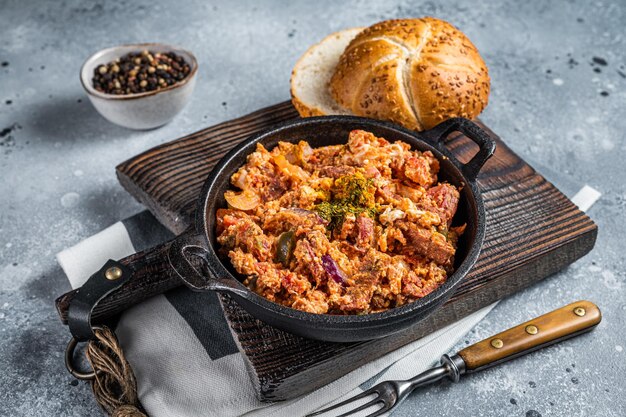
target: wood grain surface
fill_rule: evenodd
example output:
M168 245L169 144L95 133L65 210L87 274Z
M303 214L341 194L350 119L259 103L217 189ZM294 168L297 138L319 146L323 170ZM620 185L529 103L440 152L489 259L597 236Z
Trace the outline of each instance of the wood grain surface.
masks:
M237 344L243 354L260 400L282 400L294 397L326 384L361 365L434 331L558 271L590 251L595 242L597 231L595 224L558 190L519 157L489 129L482 125L497 140L497 151L484 167L478 180L485 202L487 214L487 232L482 252L476 264L450 300L432 315L405 331L379 340L346 344L322 342L305 339L275 329L253 318L227 296L221 296L224 311ZM299 116L288 101L240 118L220 124L149 150L119 165L117 171L120 182L131 194L148 207L163 224L176 233L182 233L192 222L196 200L204 181L220 157L235 144L258 131ZM447 144L462 162L469 160L476 150L473 143L461 135L452 135Z
M476 371L502 361L537 349L592 329L601 322L601 312L595 304L585 300L581 300L540 316L504 331L465 348L458 353L465 363L467 371Z

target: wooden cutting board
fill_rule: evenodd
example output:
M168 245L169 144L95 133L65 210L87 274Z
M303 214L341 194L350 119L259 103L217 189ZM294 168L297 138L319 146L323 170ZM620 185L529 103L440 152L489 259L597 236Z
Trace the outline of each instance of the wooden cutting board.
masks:
M487 216L486 236L481 254L477 262L451 299L432 315L403 332L378 340L345 344L322 342L301 338L273 328L253 318L227 296L221 296L223 309L235 339L246 361L251 378L261 400L271 401L292 398L319 387L370 361L470 314L475 311L536 282L574 262L592 249L597 235L597 226L556 188L503 143L501 139L483 125L498 143L496 153L485 165L478 180L485 202ZM167 227L175 233L181 233L192 223L196 201L203 183L213 167L223 154L240 141L279 122L299 117L289 102L284 102L240 118L217 125L151 149L119 165L116 170L121 184ZM461 161L468 161L477 147L461 134L452 134L447 144Z

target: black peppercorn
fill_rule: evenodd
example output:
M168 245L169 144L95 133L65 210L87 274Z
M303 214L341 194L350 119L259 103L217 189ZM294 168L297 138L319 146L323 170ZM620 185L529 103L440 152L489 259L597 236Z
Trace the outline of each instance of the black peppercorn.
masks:
M185 79L190 74L190 67L183 57L172 52L160 53L145 50L137 53L129 53L112 62L100 65L94 69L94 74L92 79L93 87L97 90L105 93L118 95L125 94L132 94L166 88Z

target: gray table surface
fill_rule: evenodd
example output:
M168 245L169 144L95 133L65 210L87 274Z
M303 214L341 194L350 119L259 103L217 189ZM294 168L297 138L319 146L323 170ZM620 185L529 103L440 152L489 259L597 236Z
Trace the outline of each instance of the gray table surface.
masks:
M412 395L393 416L626 416L626 280L624 271L626 184L624 154L626 150L626 4L622 1L457 1L233 2L141 0L92 3L1 0L0 13L0 415L60 416L100 414L88 387L74 380L64 369L62 355L69 334L56 317L52 300L70 288L53 255L142 208L117 182L114 165L139 152L182 135L287 99L291 67L306 47L331 32L347 27L367 25L386 18L431 15L446 19L461 28L479 48L490 69L492 88L490 103L482 118L517 152L604 193L589 213L600 228L595 250L564 271L504 301L465 338L470 342L582 297L599 303L605 317L595 332L466 379L459 384L444 384ZM182 45L194 51L200 63L199 83L189 105L171 124L154 131L134 132L110 124L96 113L79 85L78 72L84 58L102 47L138 41L159 41Z

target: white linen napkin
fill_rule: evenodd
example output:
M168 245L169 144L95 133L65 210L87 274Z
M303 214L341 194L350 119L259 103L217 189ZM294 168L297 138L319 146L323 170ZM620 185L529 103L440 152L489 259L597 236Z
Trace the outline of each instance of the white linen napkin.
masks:
M139 399L151 417L218 416L256 416L289 417L302 415L357 394L379 381L410 378L430 367L488 313L495 305L488 306L428 336L407 345L359 368L322 388L295 399L270 405L257 400L241 354L237 349L214 294L193 293L182 288L163 295L159 295L128 310L121 317L116 332L121 345L136 375ZM168 234L146 211L136 216L118 223L58 254L57 258L73 288L80 286L109 259L119 259L167 238ZM600 197L600 193L588 185L575 189L567 178L558 180L559 174L541 169L554 182L559 183L563 191L585 212Z

